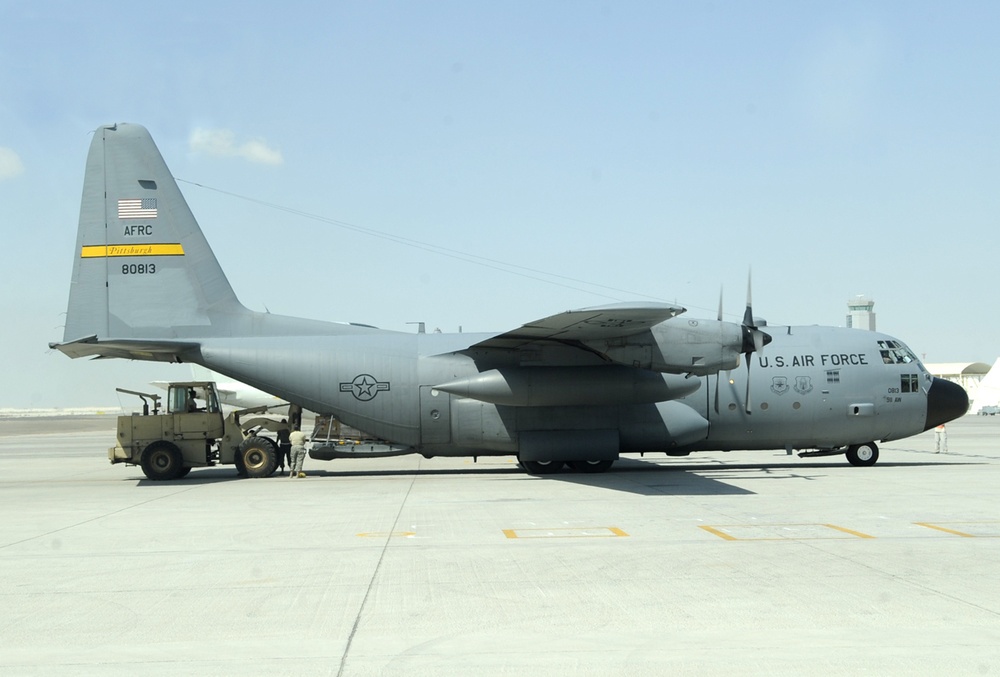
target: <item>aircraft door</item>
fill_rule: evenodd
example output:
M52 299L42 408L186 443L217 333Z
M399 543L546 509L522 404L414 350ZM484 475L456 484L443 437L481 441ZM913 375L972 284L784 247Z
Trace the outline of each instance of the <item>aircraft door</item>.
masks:
M451 396L447 393L438 391L430 386L420 386L420 410L421 444L444 444L451 442L451 417L450 404Z

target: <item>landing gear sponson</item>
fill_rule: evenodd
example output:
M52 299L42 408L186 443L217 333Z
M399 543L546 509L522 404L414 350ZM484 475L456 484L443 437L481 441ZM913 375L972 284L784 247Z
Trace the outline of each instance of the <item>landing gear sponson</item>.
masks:
M534 475L546 475L558 472L567 467L572 471L583 473L603 473L612 467L614 460L604 460L549 461L518 461L519 465L527 472Z

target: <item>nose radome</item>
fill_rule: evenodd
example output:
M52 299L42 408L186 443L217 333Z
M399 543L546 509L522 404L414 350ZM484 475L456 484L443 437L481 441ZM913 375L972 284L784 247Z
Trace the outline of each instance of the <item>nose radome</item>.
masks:
M968 410L970 402L966 391L959 385L947 380L939 378L934 378L928 391L927 400L927 412L924 430L928 430L936 426L964 415Z

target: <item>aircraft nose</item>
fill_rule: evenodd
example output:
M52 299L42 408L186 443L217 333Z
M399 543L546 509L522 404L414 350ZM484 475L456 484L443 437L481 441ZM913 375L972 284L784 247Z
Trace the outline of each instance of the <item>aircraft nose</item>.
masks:
M927 398L927 412L924 430L928 430L936 426L962 416L969 410L969 399L965 390L960 386L947 380L939 378L934 378L928 391Z

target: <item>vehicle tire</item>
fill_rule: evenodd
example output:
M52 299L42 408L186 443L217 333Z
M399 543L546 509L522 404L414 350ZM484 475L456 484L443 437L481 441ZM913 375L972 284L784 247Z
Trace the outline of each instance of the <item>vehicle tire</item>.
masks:
M188 475L192 468L189 466L184 466L179 473L178 472L177 479L178 479L182 478Z
M280 461L279 451L277 443L269 437L259 436L257 439L263 443L269 445L274 455L275 461L274 469L268 474L268 476L272 475L276 470ZM290 459L289 464L290 466Z
M610 469L614 462L613 460L597 460L593 461L572 461L568 463L569 467L575 471L583 473L602 473Z
M565 464L561 461L519 461L520 465L530 474L535 475L546 475L558 472Z
M847 449L846 454L847 459L850 464L856 466L872 466L877 462L879 454L877 446L874 442L871 442L858 445L852 445Z
M267 477L274 473L277 463L277 449L273 441L263 437L254 436L246 439L240 445L237 456L237 468L243 467L247 476L253 478Z
M170 442L164 441L157 441L148 445L142 453L140 463L142 470L148 479L156 481L164 481L176 479L183 477L183 457L178 447Z

